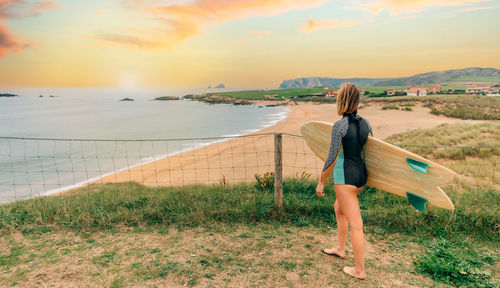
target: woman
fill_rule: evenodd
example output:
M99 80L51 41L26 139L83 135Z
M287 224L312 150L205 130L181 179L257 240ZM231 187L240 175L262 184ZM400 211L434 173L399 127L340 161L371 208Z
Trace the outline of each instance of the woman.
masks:
M345 247L349 225L351 229L351 239L354 252L355 267L344 267L343 271L352 276L363 280L366 276L364 266L364 242L363 225L357 195L366 183L367 176L362 149L368 137L368 133L373 134L369 122L357 115L357 109L359 101L359 91L353 83L344 83L340 88L337 98L337 114L344 116L333 125L329 155L326 161L315 193L320 197L324 196L324 185L332 170L334 171L334 188L336 196L334 207L337 222L338 240L336 247L322 250L324 253L344 258L346 254ZM343 152L338 153L342 144Z

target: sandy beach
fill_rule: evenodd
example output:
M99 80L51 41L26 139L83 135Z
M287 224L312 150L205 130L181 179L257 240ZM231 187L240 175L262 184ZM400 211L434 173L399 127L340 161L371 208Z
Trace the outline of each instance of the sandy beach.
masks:
M291 102L286 107L291 109L286 119L274 125L257 132L246 137L240 137L162 159L103 177L92 183L109 183L133 181L150 186L226 183L232 184L247 181L254 181L256 173L262 174L274 171L274 133L280 132L284 133L283 138L283 171L284 177L300 177L303 173L307 173L314 177L318 177L323 164L309 149L302 138L292 135L300 135L300 127L304 122L314 120L334 122L341 118L336 115L336 104L295 103ZM429 109L419 105L412 107L413 111L391 110L382 110L380 105L373 103L360 109L358 113L369 121L373 129L375 137L383 139L393 134L421 128L431 128L443 123L453 123L464 122L464 120L444 117L430 114ZM254 104L261 105L270 104L270 101L258 101Z

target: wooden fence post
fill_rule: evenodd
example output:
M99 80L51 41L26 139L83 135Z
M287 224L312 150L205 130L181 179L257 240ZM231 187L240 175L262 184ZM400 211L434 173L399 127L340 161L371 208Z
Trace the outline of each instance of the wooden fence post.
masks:
M274 147L275 147L274 151L275 169L274 186L275 190L274 201L274 207L279 211L283 209L283 194L282 187L283 189L282 176L282 133L274 133Z

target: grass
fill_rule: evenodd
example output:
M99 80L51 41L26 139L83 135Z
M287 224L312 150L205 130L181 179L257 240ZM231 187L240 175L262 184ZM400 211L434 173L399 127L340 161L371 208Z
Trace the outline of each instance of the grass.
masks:
M232 91L226 92L209 93L206 95L217 95L223 97L227 97L239 99L254 100L266 100L266 95L274 97L274 99L300 99L304 100L310 98L308 101L314 101L316 102L321 101L317 98L324 98L322 94L326 91L324 87L315 87L313 88L295 88L287 89L265 90ZM365 90L366 94L378 95L379 96L390 88L395 88L405 90L405 86L364 86L359 88ZM465 86L460 86L443 84L443 90L453 89L454 90L465 90ZM340 87L330 87L338 90ZM429 87L433 85L423 85Z
M318 198L314 192L317 182L306 179L284 179L283 213L273 210L272 172L256 176L256 182L231 185L196 185L180 187L148 187L135 183L124 183L88 186L72 193L20 201L0 206L0 286L45 285L54 281L59 285L120 287L133 286L199 286L203 287L236 286L262 287L295 285L300 286L342 286L357 287L360 283L339 272L345 264L352 265L352 249L348 247L348 258L343 260L321 255L318 251L333 242L335 221L333 206L335 196L331 182L325 187L326 197ZM500 195L495 187L476 189L452 185L444 189L455 205L455 212L428 206L424 213L413 209L404 198L367 187L358 196L367 239L367 271L370 278L362 284L368 287L393 286L440 287L452 286L491 287L498 286L500 235ZM497 145L500 141L500 122L474 124L444 124L435 128L412 131L392 136L385 140L393 143L408 143L429 145ZM462 163L498 163L499 149L464 148L458 154L452 149L414 147L409 149L418 154L458 166Z
M387 142L395 144L407 144L433 146L490 146L492 147L477 148L473 147L467 148L409 147L404 148L419 155L438 162L457 172L460 176L457 180L459 189L471 189L475 188L490 189L498 189L500 185L500 170L497 165L500 163L500 148L493 146L498 146L500 142L500 122L488 122L471 125L466 123L450 124L443 124L431 129L421 129L394 135L385 139Z
M473 81L490 82L500 82L500 77L477 77L465 76L462 76L449 80L449 82L460 81Z
M486 264L496 263L498 260L498 255L491 255L482 253L471 248L470 245L462 243L453 243L443 238L438 238L427 244L427 249L426 253L416 255L414 262L418 271L430 275L433 279L450 285L464 287L495 287L496 285L490 278L490 276L483 269Z
M369 102L381 103L385 105L403 105L408 102L413 103L421 103L426 107L431 108L431 113L439 115L444 115L450 117L464 119L487 120L500 120L500 98L498 97L483 96L479 95L429 95L427 96L403 96L389 97L367 98L361 99L365 103L371 103Z
M23 283L32 277L13 276L10 271L23 271L29 275L43 265L54 267L65 261L76 263L80 258L88 273L105 273L112 283L121 284L117 279L123 274L127 282L168 280L181 285L194 286L227 279L234 283L241 277L248 280L257 275L270 277L253 279L265 286L271 285L269 281L287 281L279 276L287 273L305 279L324 264L310 249L317 250L327 242L329 227L335 223L332 206L335 199L331 184L326 187L327 196L320 198L314 195L315 181L288 179L284 182L284 213L275 213L273 209L273 191L257 189L255 183L226 186L220 185L152 188L133 183L111 184L88 187L80 193L22 201L0 206L0 228L4 239L27 239L21 242L12 240L8 246L3 241L2 247L11 247L0 255L0 268L8 275L7 280ZM394 253L402 255L415 248L407 261L382 265L374 258L368 259L368 268L372 275L394 275L403 266L406 272L434 276L429 268L422 268L420 262L412 264L411 255L421 255L436 237L450 240L450 254L456 245L468 245L471 254L483 253L486 260L478 268L495 274L497 270L495 252L499 247L500 197L496 191L474 191L460 192L450 189L445 190L457 207L454 212L431 207L424 213L415 210L402 198L368 187L360 193L359 199L368 239L375 245L392 245L387 254ZM339 285L347 279L328 280L328 273L316 280L324 284ZM404 279L428 287L424 279L406 275ZM466 254L455 256L468 265L474 265ZM165 242L150 233L171 235L171 240ZM472 281L488 284L492 276L483 276ZM278 254L284 249L298 249L296 255ZM386 280L375 276L372 283L375 287ZM99 279L85 279L100 286L104 285ZM432 263L432 259L420 258L423 263ZM291 241L292 237L302 237L301 241ZM434 278L438 282L449 283L439 278ZM156 237L153 243L146 237ZM311 255L304 259L305 251ZM137 236L129 236L134 230ZM236 232L226 232L236 228Z
M391 88L395 88L404 90L406 88L403 86L366 86L362 87L359 87L365 90L365 92L373 94L380 94L385 92L383 91L387 91L387 89Z
M294 98L299 98L309 96L321 96L325 89L321 87L316 88L306 88L288 89L266 90L260 90L240 91L228 92L214 93L218 95L231 97L236 98L252 100L264 100L266 95L277 95L276 97L279 99L283 98L287 99Z
M389 104L391 105L384 105L382 108L382 110L399 110L399 107L395 105Z

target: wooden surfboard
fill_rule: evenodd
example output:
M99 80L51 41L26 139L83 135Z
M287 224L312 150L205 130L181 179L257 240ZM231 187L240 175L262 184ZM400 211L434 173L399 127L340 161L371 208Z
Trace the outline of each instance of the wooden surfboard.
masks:
M365 164L367 169L368 175L367 185L374 187L399 196L407 198L412 206L421 211L425 210L425 203L446 209L454 210L454 206L450 199L438 185L448 184L455 176L455 172L445 167L398 147L369 136L364 146ZM301 128L301 132L306 142L312 151L321 159L325 161L328 155L330 144L333 123L318 121L311 121L304 124Z

